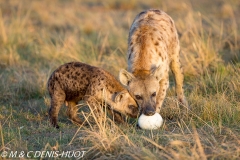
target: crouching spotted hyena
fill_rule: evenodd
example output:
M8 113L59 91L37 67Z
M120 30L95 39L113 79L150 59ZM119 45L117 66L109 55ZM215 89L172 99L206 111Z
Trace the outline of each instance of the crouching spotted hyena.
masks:
M74 122L81 124L82 122L77 115L78 108L77 105L78 101L85 100L94 111L96 116L100 118L101 109L99 104L102 104L103 100L104 100L106 104L110 106L111 111L117 111L113 113L116 114L116 118L121 118L120 113L136 118L138 114L138 107L134 99L130 95L126 89L116 80L114 76L102 69L78 62L71 62L63 65L58 68L53 72L48 81L48 90L50 95L51 101L51 106L49 110L49 114L50 120L54 127L59 128L58 123L57 125L58 114L61 106L66 102L68 108L67 113L70 119ZM123 120L119 119L117 121L121 122Z
M174 24L172 18L162 11L158 10L150 9L151 10L144 11L138 14L134 20L132 25L130 29L128 43L128 52L127 56L128 60L128 71L124 70L121 70L119 75L121 83L126 86L128 90L131 95L137 102L141 109L141 112L146 115L152 115L156 112L159 113L164 99L166 95L166 91L169 85L169 69L170 67L174 75L175 80L175 84L176 94L179 101L183 104L187 106L187 102L185 99L183 87L183 76L180 63L179 56L180 49L177 31Z

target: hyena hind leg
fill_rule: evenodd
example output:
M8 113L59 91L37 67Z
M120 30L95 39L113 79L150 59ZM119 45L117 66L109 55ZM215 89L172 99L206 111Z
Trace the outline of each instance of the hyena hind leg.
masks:
M53 95L53 97L51 99L51 106L49 110L49 115L50 121L53 126L57 128L59 128L59 126L57 122L58 120L58 115L61 107L65 100L65 96L61 96L59 97L55 95Z
M67 108L68 106L67 110L67 114L70 119L71 120L76 123L78 124L82 124L83 123L80 119L77 114L78 112L78 110L77 103L73 101L68 101L68 105Z
M180 61L178 56L175 56L177 57L173 59L170 65L170 67L174 75L175 83L175 90L177 97L178 101L187 107L188 107L188 103L184 95L183 84L184 77L182 71Z

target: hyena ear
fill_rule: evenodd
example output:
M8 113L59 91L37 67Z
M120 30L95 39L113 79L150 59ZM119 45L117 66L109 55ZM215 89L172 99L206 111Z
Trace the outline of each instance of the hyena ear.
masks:
M153 76L159 81L160 81L163 74L163 70L160 66L157 68L153 71L152 70L151 76Z
M121 83L125 86L128 86L130 82L131 82L133 78L135 78L133 74L130 73L123 69L121 71L120 69L119 75L119 79Z
M122 92L115 92L113 95L113 101L116 103L121 101L124 96L124 94L127 92L124 91L120 91Z

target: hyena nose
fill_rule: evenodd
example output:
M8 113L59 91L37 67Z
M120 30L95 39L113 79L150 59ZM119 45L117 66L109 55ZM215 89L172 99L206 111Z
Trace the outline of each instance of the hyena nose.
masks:
M151 116L155 114L155 109L152 107L148 107L144 110L143 114L147 116Z

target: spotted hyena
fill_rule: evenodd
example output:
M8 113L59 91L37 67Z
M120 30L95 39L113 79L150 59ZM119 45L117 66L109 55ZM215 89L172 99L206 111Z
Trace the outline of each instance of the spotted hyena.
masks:
M119 75L121 83L125 85L128 89L131 95L137 102L137 103L141 108L141 112L146 115L152 115L156 112L159 113L164 99L166 95L166 91L169 85L169 69L170 67L174 75L175 81L176 94L178 99L182 104L187 105L187 101L185 99L183 88L183 76L179 59L179 53L180 49L177 31L175 27L174 22L171 17L164 12L160 10L156 10L150 9L151 10L144 11L138 14L134 20L132 25L130 29L128 43L128 52L127 56L128 60L128 71L121 70Z
M67 113L70 119L75 122L81 124L82 122L77 115L78 108L77 105L78 101L85 100L94 111L98 117L100 116L101 108L98 107L102 104L103 100L110 106L111 110L115 111L116 118L120 118L120 113L136 118L138 113L138 107L135 101L124 87L111 74L104 70L97 67L91 66L83 63L77 62L71 62L63 65L58 68L53 72L48 81L48 89L51 99L51 106L49 112L50 120L54 127L59 128L58 123L57 125L58 114L61 106L66 102L68 108ZM117 119L120 121L122 119Z

